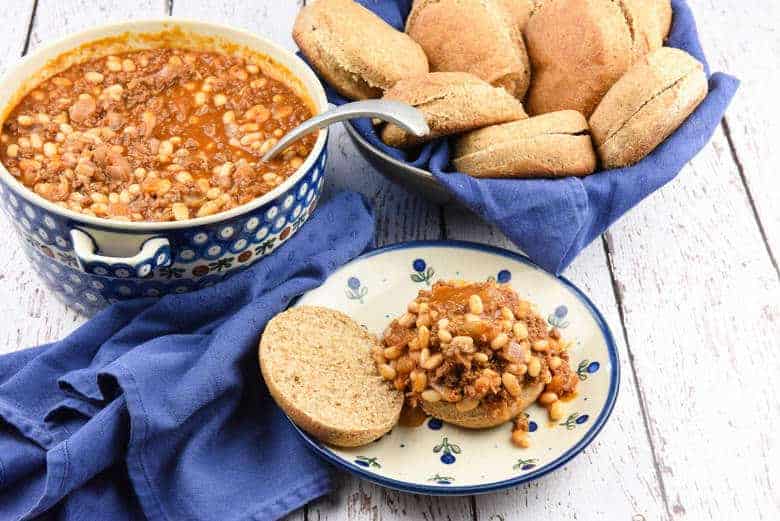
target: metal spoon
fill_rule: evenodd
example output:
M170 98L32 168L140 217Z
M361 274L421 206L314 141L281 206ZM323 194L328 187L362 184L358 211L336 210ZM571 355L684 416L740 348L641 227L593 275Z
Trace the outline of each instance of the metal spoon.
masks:
M333 123L353 119L367 117L376 118L393 123L416 136L422 137L430 132L428 125L422 112L415 108L402 102L387 100L365 100L345 104L327 111L309 119L287 133L262 157L262 161L268 162L291 144L313 131L328 126Z

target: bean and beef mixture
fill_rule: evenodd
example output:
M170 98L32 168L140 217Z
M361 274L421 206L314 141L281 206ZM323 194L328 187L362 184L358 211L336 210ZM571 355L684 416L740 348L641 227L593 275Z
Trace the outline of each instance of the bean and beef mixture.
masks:
M434 402L444 400L453 403L460 412L467 412L483 404L494 411L507 407L507 403L521 394L523 385L544 383L545 387L537 401L548 410L550 420L557 420L563 417L563 399L574 395L579 378L569 366L568 343L562 340L559 329L549 329L545 320L509 286L490 280L482 283L470 283L463 281L444 281L435 283L430 290L422 290L401 317L393 320L384 333L381 347L372 353L380 374L397 389L406 393L406 406L416 407L420 400ZM521 415L515 420L512 441L520 447L529 447L527 416Z
M77 64L43 82L25 96L7 117L1 134L0 160L13 175L34 192L70 210L94 216L127 221L161 221L180 220L211 215L245 203L276 188L300 166L313 147L315 135L304 138L268 165L259 159L285 133L312 115L310 107L283 83L263 73L262 69L250 60L225 54L174 49L154 49L109 56Z

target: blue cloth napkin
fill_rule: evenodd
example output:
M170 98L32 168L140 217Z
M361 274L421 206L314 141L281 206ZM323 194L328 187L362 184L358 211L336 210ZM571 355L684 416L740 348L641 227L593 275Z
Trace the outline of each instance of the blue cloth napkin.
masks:
M540 179L478 179L450 170L449 141L443 138L410 152L390 147L381 142L369 120L359 120L354 123L355 128L367 141L393 157L429 171L450 191L454 198L486 221L494 224L533 260L545 269L556 274L564 270L583 249L633 206L676 176L680 169L706 145L719 123L738 86L738 81L733 77L719 72L709 76L709 94L695 112L674 134L642 161L631 167L599 172L584 178ZM684 0L672 0L674 12L673 25L666 45L683 49L706 64L692 13ZM411 0L357 0L401 31L411 6ZM327 89L329 100L338 105L348 102L331 89Z
M0 357L0 519L8 521L20 519L113 520L190 520L227 521L276 519L330 490L328 467L305 447L282 412L275 405L262 382L257 359L258 338L267 321L289 304L292 298L321 284L329 273L364 250L373 237L373 216L360 196L351 192L336 195L316 212L309 223L275 253L249 269L213 287L187 294L122 302L107 308L62 341Z

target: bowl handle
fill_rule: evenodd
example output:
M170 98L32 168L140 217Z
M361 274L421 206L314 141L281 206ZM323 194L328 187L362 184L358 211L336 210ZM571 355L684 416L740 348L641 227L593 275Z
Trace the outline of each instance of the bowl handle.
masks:
M145 278L151 275L155 268L171 266L172 260L170 243L166 237L153 237L146 240L142 245L138 253L131 257L116 257L99 255L96 243L90 235L79 229L74 228L69 232L80 269L87 273L102 276L124 278Z

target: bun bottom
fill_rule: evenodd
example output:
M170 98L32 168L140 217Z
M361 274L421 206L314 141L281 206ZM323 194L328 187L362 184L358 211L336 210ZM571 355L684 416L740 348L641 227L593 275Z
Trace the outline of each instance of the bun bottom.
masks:
M437 402L428 402L422 401L422 408L428 414L445 422L471 429L483 429L498 426L514 418L537 400L544 388L544 384L540 382L536 384L523 386L521 395L513 401L498 415L490 414L487 406L481 404L476 408L467 412L461 412L457 410L454 403L441 401Z

